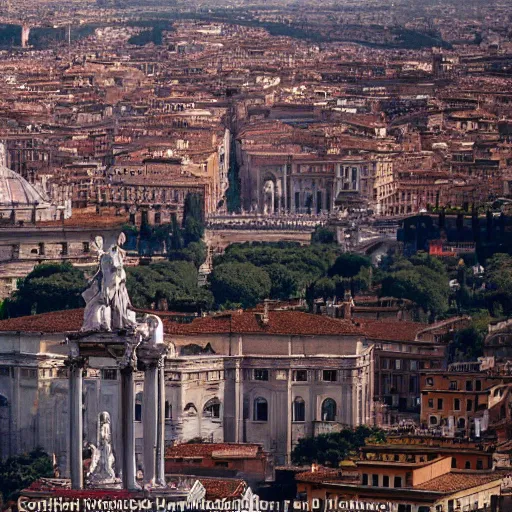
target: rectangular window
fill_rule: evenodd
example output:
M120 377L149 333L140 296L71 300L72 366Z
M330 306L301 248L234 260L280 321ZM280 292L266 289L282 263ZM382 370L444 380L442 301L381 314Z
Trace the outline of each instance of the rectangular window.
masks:
M37 379L37 370L35 369L22 368L20 374L21 378L33 380L33 379Z
M394 479L394 488L401 488L402 486L402 478L397 476L395 476Z
M449 385L449 389L452 390L458 390L458 388L457 381L450 381Z
M396 370L400 370L401 368L401 360L397 359L396 361L395 359L395 368Z
M264 381L268 381L269 379L269 373L268 369L255 369L254 372L254 380Z
M386 370L389 369L389 359L384 358L381 362L381 368Z
M473 382L471 381L466 381L466 391L472 391L473 389Z
M476 469L479 470L483 470L483 461L482 459L478 459L476 465Z
M215 463L215 467L220 467L227 468L229 467L229 463L224 461L216 461Z
M413 371L417 371L418 367L417 362L416 360L411 360L410 363L410 370Z
M275 375L275 379L278 380L287 380L287 371L285 370L276 370Z
M388 475L384 475L383 478L383 487L389 487L389 477Z
M103 369L102 372L102 379L105 380L117 380L117 370L115 369Z
M475 382L476 388L475 386L476 391L481 391L482 389L482 384L480 380L478 380Z
M172 418L172 405L168 402L170 401L165 401L165 419L167 420L171 420Z
M335 382L337 379L337 371L335 370L323 370L322 380L324 381L331 382Z
M362 477L362 485L368 485L368 474L363 474Z
M61 255L63 256L67 256L68 254L68 244L69 243L66 242L62 243Z
M9 377L10 375L10 367L5 366L1 366L3 367L0 367L0 376Z
M460 399L454 399L454 410L456 411L460 411Z
M377 474L373 474L372 477L372 486L377 487L378 487L379 483L379 476Z
M432 409L434 408L434 399L428 399L428 407Z
M43 243L39 243L39 255L40 255L44 256L45 254L45 244Z
M307 370L297 370L293 372L293 380L299 382L306 382L308 379L308 375Z
M467 412L471 412L473 408L473 401L468 399L466 404L466 408Z
M83 242L83 253L86 254L90 253L90 246L89 242Z
M443 408L443 399L439 398L437 401L437 406L438 410L442 410Z

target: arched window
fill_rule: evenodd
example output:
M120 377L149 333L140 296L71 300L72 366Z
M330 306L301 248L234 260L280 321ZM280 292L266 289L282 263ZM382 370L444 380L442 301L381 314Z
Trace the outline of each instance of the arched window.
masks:
M430 416L429 421L430 425L436 425L438 424L438 420L436 416Z
M458 419L457 426L460 429L464 429L466 427L466 423L465 418L462 417Z
M172 418L172 406L169 401L166 400L165 403L165 419L167 420L171 420Z
M192 416L197 415L197 409L193 403L189 403L185 406L184 411L188 416Z
M135 421L142 421L142 408L143 394L144 393L140 392L136 394L135 405Z
M321 411L321 417L322 421L335 421L336 417L336 403L332 398L328 398L323 401Z
M219 419L220 417L220 410L221 404L219 399L217 398L213 398L206 403L203 409L203 416L206 417L214 419Z
M296 397L293 403L293 421L300 422L306 421L305 420L305 403L304 399L300 397Z
M253 421L268 421L268 405L267 400L261 397L259 397L254 400L254 408Z

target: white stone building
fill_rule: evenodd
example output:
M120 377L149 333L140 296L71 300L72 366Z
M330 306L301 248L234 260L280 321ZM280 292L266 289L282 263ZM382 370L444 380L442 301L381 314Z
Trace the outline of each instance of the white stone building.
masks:
M165 365L165 389L166 443L201 438L207 441L260 443L272 453L277 463L285 463L299 438L359 424L373 424L373 346L367 344L358 327L348 321L290 311L272 311L267 313L237 312L198 319L187 325L164 321L169 352ZM0 327L0 453L2 457L28 450L39 445L55 455L63 472L67 471L67 456L69 452L68 387L67 370L64 366L68 348L63 344L66 332L79 330L82 320L82 310L72 310L1 321ZM113 360L94 358L84 377L84 441L94 442L98 412L109 411L112 421L114 451L120 452L120 376ZM145 404L142 373L136 376L135 428L137 465L142 467L142 410Z

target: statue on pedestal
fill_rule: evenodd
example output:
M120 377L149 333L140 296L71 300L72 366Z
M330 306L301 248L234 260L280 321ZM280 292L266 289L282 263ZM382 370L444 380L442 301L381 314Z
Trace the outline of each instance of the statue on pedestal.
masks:
M126 286L126 274L123 263L126 253L121 247L127 239L122 232L118 237L117 244L112 245L106 252L103 247L103 238L98 236L93 245L99 256L99 268L91 280L89 287L82 295L86 303L82 332L97 331L111 331L115 329L135 329L136 325L135 312L130 310L131 305Z
M91 444L92 454L92 458L91 463L87 477L88 484L92 486L99 487L118 485L121 481L116 477L114 469L115 459L112 449L111 428L111 422L109 413L105 411L99 414L98 421L97 446Z

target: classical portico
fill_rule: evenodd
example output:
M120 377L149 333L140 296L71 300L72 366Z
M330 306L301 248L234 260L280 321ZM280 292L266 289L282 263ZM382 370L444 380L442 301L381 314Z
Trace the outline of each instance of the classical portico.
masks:
M89 443L94 452L94 463L100 467L108 467L108 472L113 478L103 480L96 478L93 486L106 488L117 486L116 477L122 476L123 489L134 490L140 489L136 479L137 470L135 459L135 404L134 371L144 371L144 389L145 398L142 421L144 434L143 456L144 487L149 488L165 486L164 467L164 411L165 395L163 369L167 348L163 339L163 327L160 318L154 315L147 315L140 320L136 319L125 288L125 275L123 265L124 253L121 248L122 239L105 251L102 240L98 236L96 244L100 264L98 271L91 281L90 286L83 295L87 303L82 331L67 333L69 356L66 363L69 369L70 443L70 469L72 489L82 489L84 485L83 454L84 443ZM100 368L105 359L114 359L121 375L119 409L120 427L111 432L121 450L115 465L118 475L114 475L114 456L110 443L110 416L105 412L101 417L107 425L108 438L99 448L83 436L83 376L85 368ZM108 461L102 460L106 457L105 449L108 453Z

